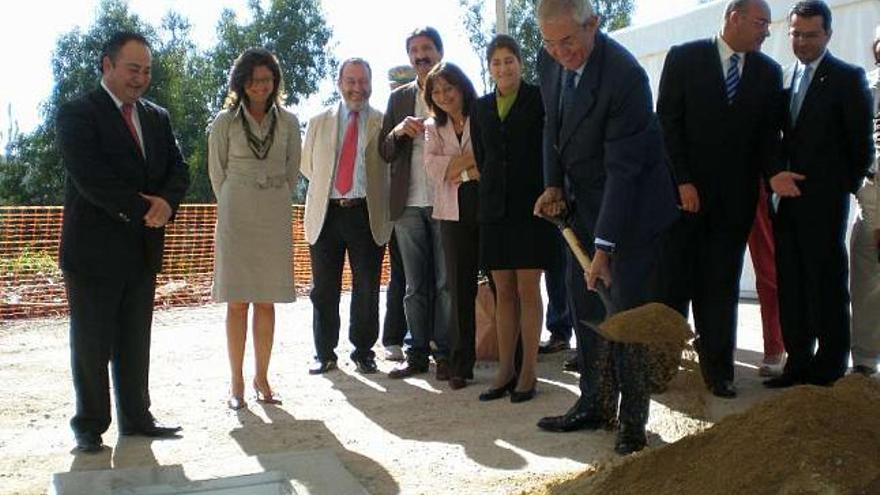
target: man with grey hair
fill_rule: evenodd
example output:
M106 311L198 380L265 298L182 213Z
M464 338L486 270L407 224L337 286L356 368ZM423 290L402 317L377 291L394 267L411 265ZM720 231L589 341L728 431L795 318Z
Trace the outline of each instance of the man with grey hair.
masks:
M383 114L369 105L371 90L371 68L364 59L350 57L340 66L337 84L342 101L310 119L303 149L301 171L309 181L305 210L305 237L309 244L313 284L310 297L313 305L313 332L316 351L315 361L308 372L312 374L322 374L335 368L337 359L335 352L340 328L339 306L344 258L347 251L353 279L349 336L354 348L351 357L359 373L375 373L377 369L372 348L378 339L378 308L382 253L392 231L387 214L389 169L378 153L378 143Z
M850 287L852 295L852 358L855 372L869 376L875 374L880 363L880 280L880 204L880 179L877 175L880 164L880 24L875 32L872 50L877 67L868 74L868 85L873 97L874 133L875 160L871 172L871 176L857 193L860 212L855 221L850 241L851 269Z
M640 450L645 446L649 399L644 346L611 342L592 329L607 313L615 313L647 303L652 297L651 280L663 234L676 218L674 188L664 157L662 134L654 112L647 74L627 50L599 30L599 20L587 0L543 0L537 5L538 21L544 45L537 64L546 115L544 130L544 163L545 191L535 203L535 215L555 217L568 213L573 228L594 259L586 274L570 255L567 278L582 371L580 381L581 398L563 415L542 418L537 425L544 430L562 432L583 429L600 429L620 423L615 450L622 455ZM603 293L604 306L591 291Z
M693 309L697 338L695 343L705 384L716 397L729 398L737 396L733 381L740 276L745 248L755 219L762 171L777 157L779 132L778 111L782 96L782 68L759 49L769 34L771 12L765 0L732 0L727 5L719 35L672 47L668 52L660 82L657 111L661 122L680 198L682 215L672 231L661 262L664 271L662 295L663 301L687 317L689 301ZM769 262L769 271L774 268L771 252L753 258ZM762 310L776 307L775 300L771 305L762 300Z

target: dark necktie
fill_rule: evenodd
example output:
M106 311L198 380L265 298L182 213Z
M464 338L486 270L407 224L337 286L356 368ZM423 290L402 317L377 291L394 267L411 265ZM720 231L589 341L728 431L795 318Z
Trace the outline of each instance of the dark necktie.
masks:
M126 124L134 140L140 154L143 156L143 148L142 150L140 139L133 121L132 113L133 109L133 105L129 103L124 103L122 106L122 113Z
M576 86L575 82L577 75L576 71L566 70L564 71L565 77L562 95L560 101L560 122L563 122L565 117L572 105L575 99Z
M357 149L358 131L358 112L349 112L349 121L344 136L343 143L339 159L335 184L337 191L343 195L349 192L352 188L354 167Z
M729 60L730 62L725 81L727 99L729 104L731 105L736 94L738 85L740 81L740 77L738 65L740 58L738 54L734 53Z

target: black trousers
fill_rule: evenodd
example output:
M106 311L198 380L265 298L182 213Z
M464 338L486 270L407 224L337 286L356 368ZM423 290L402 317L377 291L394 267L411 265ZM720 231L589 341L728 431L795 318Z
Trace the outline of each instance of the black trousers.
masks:
M847 257L845 237L849 208L849 194L841 194L821 202L808 198L782 199L778 212L772 216L777 245L776 256L782 336L788 356L785 371L797 378L820 384L830 383L844 375L848 366L850 343L850 324Z
M386 293L386 310L383 324L382 339L382 345L386 347L393 345L403 346L405 337L408 331L405 315L403 300L405 295L406 281L402 258L396 240L396 236L393 232L388 247L390 266L390 278Z
M575 407L598 420L610 420L617 418L622 425L628 428L644 429L648 419L650 395L646 366L647 350L644 345L619 343L606 340L591 327L605 319L606 311L598 295L587 290L583 271L575 258L569 252L567 284L572 308L575 315L575 331L578 344L577 351L581 366L580 389L581 396ZM637 249L614 253L612 260L612 282L609 293L612 305L611 314L633 308L652 300L655 287L659 240ZM579 239L590 239L580 232ZM586 246L592 252L594 247Z
M566 289L566 276L567 270L566 263L567 257L566 253L568 249L559 232L555 232L547 247L554 253L550 258L550 264L544 272L544 282L548 297L546 313L546 326L551 334L551 338L568 342L572 335L572 324Z
M119 277L105 278L66 271L64 275L70 311L70 342L72 375L76 398L76 412L70 423L75 435L105 433L111 422L110 399L110 385L107 367L111 363L119 429L140 427L152 423L148 386L151 327L155 288L155 275L140 271Z
M476 360L475 349L475 301L477 290L477 282L479 250L479 225L475 222L441 221L440 227L447 270L447 280L451 298L451 316L449 320L449 339L450 347L449 364L451 377L472 378L474 365Z
M335 349L338 343L340 327L339 304L341 296L342 277L345 255L347 251L352 274L353 284L351 301L349 338L355 349L351 355L352 359L375 357L372 348L378 339L378 313L381 260L383 247L376 244L372 236L366 204L345 208L330 203L321 233L315 244L309 246L313 282L310 297L313 307L313 333L317 360L337 360Z
M685 213L673 226L664 242L659 266L660 300L688 317L688 303L692 306L697 336L695 347L699 354L701 367L709 383L734 380L734 363L740 278L748 235L751 225L731 225L729 220L711 218L703 214L691 214Z

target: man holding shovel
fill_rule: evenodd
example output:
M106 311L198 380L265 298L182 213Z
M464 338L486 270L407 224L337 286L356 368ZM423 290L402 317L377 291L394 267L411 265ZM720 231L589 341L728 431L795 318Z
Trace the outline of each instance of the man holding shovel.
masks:
M580 380L581 397L566 414L542 418L537 425L544 430L562 432L583 429L601 429L620 421L615 451L623 455L643 449L646 442L645 429L649 407L649 392L644 365L646 346L611 342L591 328L607 315L642 305L651 299L651 280L663 234L677 217L672 179L664 158L662 135L654 113L647 75L627 50L598 30L599 20L588 0L540 0L536 11L544 46L537 65L546 114L544 134L545 191L535 204L535 215L557 217L567 211L577 235L594 259L586 273L578 262L569 262L567 281L575 315L577 346L583 368ZM604 291L603 305L591 290Z

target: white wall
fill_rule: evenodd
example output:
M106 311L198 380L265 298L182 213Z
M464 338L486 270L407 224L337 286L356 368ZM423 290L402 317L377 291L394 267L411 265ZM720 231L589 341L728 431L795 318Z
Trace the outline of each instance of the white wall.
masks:
M630 50L638 59L648 73L653 91L656 96L664 60L669 47L696 39L710 37L718 33L726 1L720 0L698 7L687 14L644 26L633 27L614 32L612 36ZM832 37L829 48L838 58L861 66L868 70L875 65L871 51L875 29L880 23L880 0L826 0L832 11ZM787 13L795 1L789 0L768 0L772 15L771 36L765 42L762 49L784 67L794 62L789 43ZM743 297L756 297L754 272L747 254L742 276L741 287ZM852 202L851 217L856 212L856 205Z

